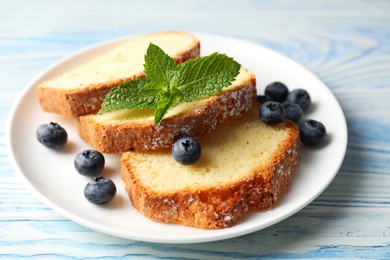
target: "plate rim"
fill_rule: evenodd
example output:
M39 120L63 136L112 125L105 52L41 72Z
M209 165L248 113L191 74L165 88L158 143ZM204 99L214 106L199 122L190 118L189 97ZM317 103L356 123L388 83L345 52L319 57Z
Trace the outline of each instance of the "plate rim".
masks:
M123 232L114 232L108 228L91 222L75 215L53 202L38 190L29 180L26 175L22 170L16 158L12 143L12 127L15 123L17 113L21 100L28 97L29 92L33 92L35 87L42 79L48 73L65 62L68 62L78 56L86 52L112 44L118 43L137 34L118 37L89 45L67 55L48 66L27 83L21 92L14 101L10 110L7 120L5 130L5 135L6 151L11 162L12 168L16 174L26 187L47 206L66 218L74 222L94 230L110 235L122 238L148 242L167 243L178 243L182 244L208 242L221 240L240 236L264 229L292 216L308 205L318 197L330 184L338 173L346 156L348 137L348 133L346 119L344 112L336 97L324 82L308 69L285 55L251 41L229 36L211 33L193 32L189 32L200 38L205 37L216 38L249 44L256 48L260 48L289 62L314 78L325 87L325 90L332 96L336 103L343 119L343 131L342 135L345 136L343 145L342 158L339 159L339 164L335 167L337 169L322 189L317 191L316 195L308 199L298 207L279 218L275 218L265 226L256 227L256 225L238 231L231 234L223 229L210 233L204 237L204 235L197 234L190 239L183 241L181 238L177 239L167 239L163 240L141 235L136 237L127 235Z

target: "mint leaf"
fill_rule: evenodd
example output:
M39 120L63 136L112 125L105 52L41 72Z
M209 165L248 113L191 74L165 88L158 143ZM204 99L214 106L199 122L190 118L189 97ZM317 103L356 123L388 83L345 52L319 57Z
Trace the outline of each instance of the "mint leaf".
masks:
M212 95L222 91L222 88L230 85L238 74L240 69L240 64L235 61L231 58L223 54L213 53L211 55L193 60L189 60L186 62L179 65L177 73L179 77L177 88L184 94L184 101L190 102L194 99Z
M106 96L99 113L100 114L110 111L122 109L138 109L153 108L157 106L158 100L158 96L159 90L152 87L152 85L148 84L148 80L145 78L138 78L138 79L127 81L119 85L110 91Z
M160 96L158 104L155 113L155 125L159 125L163 118L166 113L168 112L169 108L174 106L178 103L183 99L182 93L177 89L174 88L169 91L164 91L160 93Z
M150 43L147 50L145 57L144 71L148 79L155 84L156 87L162 88L169 85L170 79L170 72L176 69L176 64L173 59L160 48L156 45Z
M146 77L128 81L111 90L106 96L99 114L114 110L125 109L138 109L155 108L155 121L156 125L160 124L169 109L182 101L190 102L196 99L215 94L221 91L225 87L229 86L234 81L240 70L240 65L231 58L223 54L214 53L205 57L187 61L177 66L172 58L156 45L150 43L145 56L145 61L144 68Z

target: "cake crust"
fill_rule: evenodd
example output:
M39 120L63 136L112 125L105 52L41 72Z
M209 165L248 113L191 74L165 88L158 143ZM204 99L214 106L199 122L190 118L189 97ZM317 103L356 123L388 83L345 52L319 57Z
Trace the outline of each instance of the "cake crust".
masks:
M126 190L132 202L133 207L150 219L165 223L174 223L208 229L226 228L232 226L245 216L249 211L264 211L274 207L291 187L299 162L299 155L300 145L298 127L292 122L287 120L283 122L289 129L288 139L278 150L272 158L271 163L264 165L258 165L247 177L235 182L197 190L192 189L161 193L151 189L142 183L137 174L137 169L129 162L132 156L131 152L122 154L121 165L121 172Z

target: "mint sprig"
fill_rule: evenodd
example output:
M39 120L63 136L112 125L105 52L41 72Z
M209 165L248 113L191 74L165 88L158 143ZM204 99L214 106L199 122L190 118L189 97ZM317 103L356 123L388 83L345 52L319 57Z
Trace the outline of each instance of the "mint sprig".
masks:
M150 43L145 56L144 70L147 77L128 81L111 90L106 96L99 113L100 114L110 111L122 109L136 109L155 108L155 124L159 125L168 110L180 102L190 102L196 99L212 95L222 91L223 88L229 86L234 80L239 72L240 64L224 54L214 53L205 57L189 60L177 66L172 58L156 45Z

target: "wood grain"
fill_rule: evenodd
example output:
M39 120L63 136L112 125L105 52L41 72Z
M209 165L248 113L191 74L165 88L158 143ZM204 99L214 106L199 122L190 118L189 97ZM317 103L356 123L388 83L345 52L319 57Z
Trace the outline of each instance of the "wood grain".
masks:
M390 1L384 1L260 1L179 1L175 0L163 1L39 1L35 2L6 0L0 2L0 121L0 257L37 259L48 258L119 258L123 257L146 258L238 259L249 258L322 258L389 259L390 255L390 19ZM325 82L336 96L346 115L349 131L348 149L344 163L334 181L314 202L293 216L271 227L242 237L210 243L179 245L156 244L122 239L96 232L67 220L41 203L18 179L10 164L5 144L5 126L12 104L28 82L44 69L59 59L91 44L121 36L169 29L173 29L213 33L245 39L275 50L295 60L311 70Z

